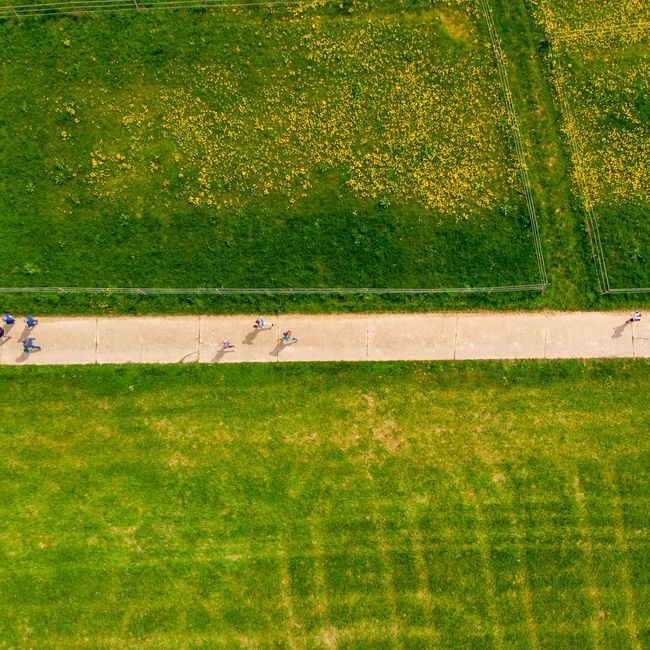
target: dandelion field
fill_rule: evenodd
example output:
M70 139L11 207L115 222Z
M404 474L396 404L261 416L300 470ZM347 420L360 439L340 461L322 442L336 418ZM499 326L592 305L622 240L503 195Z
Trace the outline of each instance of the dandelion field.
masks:
M422 7L398 0L354 4L352 11L335 10L322 1L303 6L101 16L0 22L0 213L4 222L0 253L7 261L4 286L299 287L457 287L531 284L539 281L535 252L494 57L477 3L470 0L432 2Z
M564 108L563 130L574 147L572 153L573 179L585 209L594 214L598 227L606 271L611 288L650 287L650 227L647 216L650 205L650 81L650 4L633 0L605 4L591 1L559 3L537 0L532 2L534 14L552 41L550 60L552 81Z

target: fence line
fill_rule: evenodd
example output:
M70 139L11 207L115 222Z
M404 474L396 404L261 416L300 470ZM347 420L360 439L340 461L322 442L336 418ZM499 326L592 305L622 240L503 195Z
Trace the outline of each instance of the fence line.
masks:
M483 293L488 294L495 293L541 291L547 288L546 284L519 285L486 287L438 288L286 288L183 288L121 287L0 287L0 293L16 293L21 294L32 293L83 294L97 294L168 295L239 295L248 294L261 295L265 294L286 295L339 294L343 295L390 294L468 294Z
M547 286L548 282L536 212L531 189L517 116L514 104L512 93L504 63L506 59L493 19L490 5L487 0L481 0L481 8L488 28L488 32L494 53L500 78L508 116L508 121L511 127L522 183L532 231L541 283Z
M607 293L610 294L637 293L650 293L650 287L634 287L632 288L610 288Z
M305 0L253 0L249 1L225 0L139 0L86 0L67 0L59 2L50 2L27 5L11 5L0 7L0 18L44 17L49 16L79 15L113 11L133 11L188 8L235 8L261 6L290 5L305 4Z
M572 29L556 30L551 34L550 39L559 40L576 35L590 35L610 32L641 31L645 29L650 29L650 21L641 21L634 23L615 23L611 25L600 26L600 27Z
M327 294L356 295L363 294L487 294L513 292L543 291L549 286L543 254L536 213L529 181L517 118L507 75L503 62L505 58L487 0L480 0L493 49L504 95L509 124L511 125L520 174L532 232L540 279L538 283L484 287L426 288L201 288L107 287L0 287L0 293L119 294L150 295L222 295L265 294L288 295ZM74 0L65 0L57 2L4 7L0 7L0 18L11 16L51 16L71 14L75 15L105 11L117 11L177 8L215 8L305 4L305 0L256 0L249 2L227 2L223 0L139 0L83 0L83 5L75 5ZM85 5L89 9L79 9Z

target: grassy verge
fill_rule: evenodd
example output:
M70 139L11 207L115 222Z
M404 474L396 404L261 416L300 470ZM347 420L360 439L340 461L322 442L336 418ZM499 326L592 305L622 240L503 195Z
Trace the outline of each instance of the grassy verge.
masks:
M306 365L274 367L125 367L0 369L7 388L3 401L0 528L0 645L63 647L189 647L224 646L368 648L399 644L411 647L641 647L650 642L650 596L647 505L650 494L648 415L642 406L650 386L648 362Z

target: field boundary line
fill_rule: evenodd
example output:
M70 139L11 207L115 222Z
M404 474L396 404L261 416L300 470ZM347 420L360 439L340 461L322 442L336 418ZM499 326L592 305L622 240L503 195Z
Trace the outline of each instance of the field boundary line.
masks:
M265 6L296 5L305 4L305 0L261 0L228 2L227 0L142 0L138 2L134 0L84 0L83 4L76 3L72 0L61 2L53 2L37 3L29 5L8 5L0 8L0 18L53 17L70 15L78 16L104 12L135 11L140 12L150 10L234 8Z
M516 159L528 214L540 282L512 285L448 287L398 288L366 287L327 287L262 288L206 287L187 288L177 287L55 287L0 287L0 293L90 294L165 295L234 295L257 294L279 295L320 294L362 295L367 294L478 294L526 292L543 292L549 285L537 218L518 122L508 78L504 63L506 59L491 12L488 0L480 0L481 10L488 30L506 108L507 120L513 136ZM0 8L0 18L76 15L114 11L142 11L157 9L193 8L200 9L286 5L310 5L309 0L255 0L248 2L229 2L225 0L128 0L85 0L83 9L72 0L63 0L58 2L47 2L30 5L10 5ZM30 13L33 7L44 13Z
M561 114L564 120L564 133L568 143L572 158L573 179L578 187L582 200L582 205L586 218L585 225L592 252L596 265L599 286L601 293L606 294L610 293L610 287L606 263L597 221L588 194L586 184L582 176L583 161L573 133L574 120L567 97L561 85L555 84L556 90L560 105ZM551 50L554 45L551 41Z
M571 152L571 165L573 172L573 179L578 188L582 205L586 218L585 223L589 241L596 264L599 287L602 294L644 293L650 292L650 287L612 288L609 279L599 226L585 182L582 176L583 164L583 159L574 135L574 127L575 123L570 104L563 85L557 82L553 84L556 91L564 124L564 133ZM641 31L650 30L650 20L639 23L620 23L607 27L557 31L548 35L548 41L551 53L558 56L556 44L574 35L581 34L589 35L605 32L614 33L637 30Z
M104 294L108 296L116 294L155 295L230 295L259 294L279 295L322 294L425 294L448 293L468 294L475 293L495 293L533 291L542 291L549 285L540 283L536 284L483 287L431 288L388 288L362 287L287 288L223 288L209 287L187 288L145 287L0 287L0 293L14 293L97 294Z

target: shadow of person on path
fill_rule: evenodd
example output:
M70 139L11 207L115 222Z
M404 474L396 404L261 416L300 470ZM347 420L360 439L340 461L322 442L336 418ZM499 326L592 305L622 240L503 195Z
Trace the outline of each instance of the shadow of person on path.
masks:
M235 351L235 347L233 346L234 347L229 347L227 348L223 347L219 349L215 355L212 360L213 363L217 363L226 355Z
M29 353L24 351L15 359L16 363L24 363L29 357L31 353Z
M281 339L277 341L276 345L272 351L269 354L274 357L278 357L280 353L286 346L285 342Z
M285 349L293 345L298 342L299 338L294 336L292 336L288 341L283 338L279 339L276 344L275 348L269 353L273 356L279 356L280 352Z
M12 337L6 334L1 338L0 339L0 347L2 346L9 341Z
M247 345L251 345L254 341L261 329L257 328L256 327L253 331L249 332L243 340L242 342Z
M614 328L613 327L613 332L611 338L613 339L620 338L628 325L630 322L629 320L624 323Z

